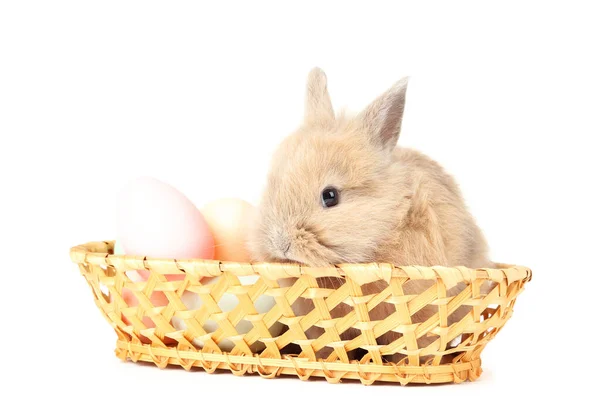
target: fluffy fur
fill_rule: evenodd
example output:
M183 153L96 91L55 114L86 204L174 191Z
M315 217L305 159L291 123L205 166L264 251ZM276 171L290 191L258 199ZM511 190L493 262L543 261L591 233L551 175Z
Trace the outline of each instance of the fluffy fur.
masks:
M399 265L490 267L485 239L470 213L454 180L439 164L417 151L397 146L403 116L408 78L400 80L356 116L335 116L328 92L326 75L318 67L310 72L307 85L304 123L283 141L273 158L265 192L259 207L259 218L250 239L250 250L257 261L293 261L316 267L339 263L387 262ZM333 208L323 208L320 199L322 190L329 185L339 189L340 203ZM382 319L394 310L393 306L386 305L373 310L372 319ZM434 311L426 308L414 316L416 321L427 319ZM378 339L387 344L398 336L391 333ZM374 293L381 289L375 282L364 290ZM407 285L407 291L413 293L424 288ZM337 284L329 280L321 285L334 288ZM309 305L305 303L297 312L306 312ZM347 331L344 338L352 337L356 332Z

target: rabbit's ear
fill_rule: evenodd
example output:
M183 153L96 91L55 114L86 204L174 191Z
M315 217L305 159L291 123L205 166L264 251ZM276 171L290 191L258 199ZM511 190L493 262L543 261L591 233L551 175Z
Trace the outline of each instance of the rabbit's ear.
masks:
M327 88L327 78L324 72L320 68L315 67L309 73L307 82L305 100L305 122L309 124L317 123L318 124L327 124L334 121L335 117L333 108Z
M370 140L378 146L390 151L394 149L397 143L399 136L404 112L406 92L409 78L405 77L397 82L389 89L372 102L359 116L360 120L369 136Z

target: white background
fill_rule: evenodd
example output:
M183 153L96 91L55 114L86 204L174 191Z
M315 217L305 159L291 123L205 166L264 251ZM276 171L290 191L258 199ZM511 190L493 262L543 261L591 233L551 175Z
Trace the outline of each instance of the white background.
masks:
M60 1L44 2L14 1L0 4L0 144L2 265L0 341L3 370L0 391L16 388L20 394L167 398L273 398L331 396L338 398L392 397L429 398L499 398L580 392L596 377L598 353L597 335L598 239L598 148L600 96L597 11L579 2L545 3L420 3L420 7L378 2L233 3L222 1L210 6L192 2ZM289 378L268 381L255 376L239 378L227 373L211 375L122 363L112 355L116 337L93 304L89 289L68 256L69 247L90 241L114 239L114 196L121 184L140 175L152 175L177 187L199 205L219 197L237 196L256 203L272 149L301 119L306 72L317 64L327 72L334 106L357 111L403 75L412 76L400 144L421 150L441 162L459 180L468 204L488 237L494 260L530 266L534 278L518 301L513 318L483 353L484 375L475 383L429 387L330 385L324 381L304 382Z

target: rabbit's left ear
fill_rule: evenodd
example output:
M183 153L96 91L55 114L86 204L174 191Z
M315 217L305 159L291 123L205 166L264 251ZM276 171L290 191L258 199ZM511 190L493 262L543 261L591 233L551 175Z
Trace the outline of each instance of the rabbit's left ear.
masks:
M305 100L305 122L309 124L327 124L333 122L335 119L335 115L328 91L327 86L327 78L324 72L320 68L315 67L309 73L307 82Z
M389 89L370 104L358 117L370 139L375 145L387 150L392 151L396 146L400 133L405 104L406 92L409 78L405 77L397 82Z

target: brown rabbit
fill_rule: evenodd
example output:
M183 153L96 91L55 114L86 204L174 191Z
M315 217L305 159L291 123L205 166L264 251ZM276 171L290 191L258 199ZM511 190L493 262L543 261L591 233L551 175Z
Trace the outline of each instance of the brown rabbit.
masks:
M387 262L397 265L492 267L487 255L487 246L483 236L466 206L456 183L436 162L414 150L396 147L402 122L408 78L399 81L356 116L335 116L327 88L327 78L322 70L315 68L310 72L307 85L304 122L297 131L284 140L274 155L266 189L259 208L259 219L248 243L256 261L289 261L302 263L316 268L337 263ZM383 303L371 312L371 320L381 320L395 310L393 305ZM413 322L423 321L436 311L435 307L426 308L413 315ZM400 334L388 333L377 339L383 345L397 338ZM378 282L363 287L363 292L376 293L382 289ZM302 315L311 310L311 301L300 302L298 313ZM339 283L324 278L319 285L336 289ZM351 338L358 333L352 329L342 334L342 340ZM350 307L335 309L334 318L345 314ZM414 293L424 288L408 284L407 292ZM308 331L309 337L318 335L316 331ZM451 293L457 293L460 288L456 286Z

